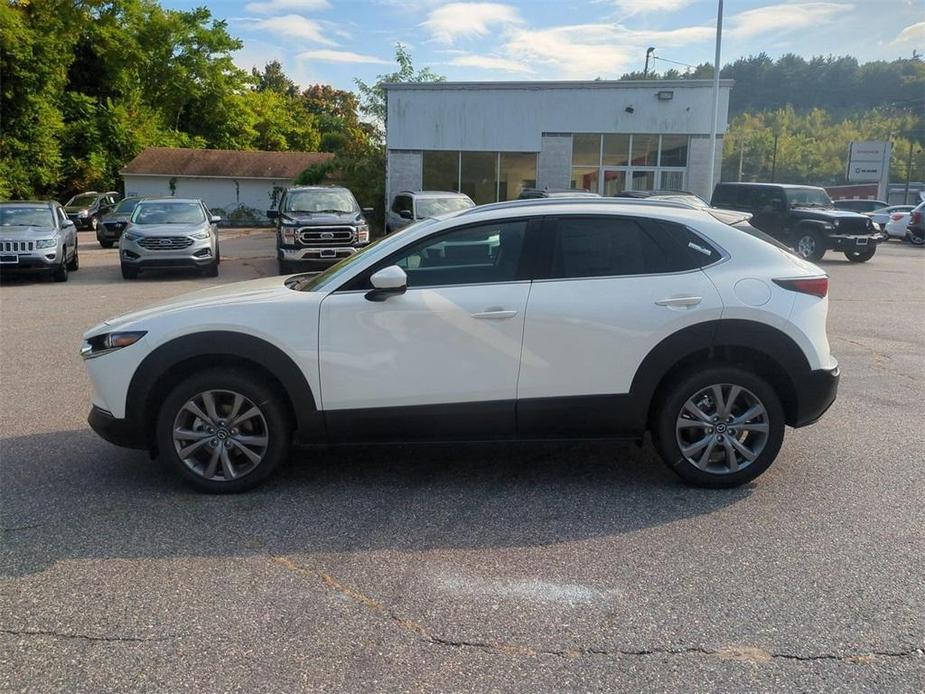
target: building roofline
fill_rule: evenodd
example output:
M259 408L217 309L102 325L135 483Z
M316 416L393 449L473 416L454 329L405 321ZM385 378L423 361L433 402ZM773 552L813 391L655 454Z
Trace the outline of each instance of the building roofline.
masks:
M147 176L160 177L193 178L217 179L234 180L272 180L285 181L294 180L295 176L252 176L246 175L224 176L199 174L148 172L126 172L120 169L119 175L123 177L133 177L131 176L143 177Z
M577 88L588 89L631 89L636 88L665 89L699 88L712 87L713 81L709 79L703 80L587 80L529 81L451 81L416 83L412 82L401 82L383 83L383 87L388 90L470 90L573 89ZM720 87L734 87L734 79L720 79Z

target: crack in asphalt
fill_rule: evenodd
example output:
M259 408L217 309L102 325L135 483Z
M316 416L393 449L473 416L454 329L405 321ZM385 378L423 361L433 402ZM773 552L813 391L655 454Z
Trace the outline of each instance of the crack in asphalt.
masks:
M66 639L81 640L91 642L157 642L170 640L177 637L173 635L158 637L105 636L100 636L77 633L72 633L60 632L52 630L17 630L0 628L0 633L18 636L42 636Z
M849 664L866 664L879 657L886 658L922 657L925 652L922 648L893 651L873 651L868 653L850 654L827 653L806 655L782 652L770 652L760 648L747 646L741 647L708 648L702 647L623 649L588 648L542 649L516 644L481 641L455 640L439 636L418 622L400 616L385 604L343 583L327 573L302 566L286 557L269 554L270 560L292 572L317 580L355 603L385 617L404 631L415 634L423 641L437 646L478 650L488 653L517 656L551 656L569 659L593 657L632 657L694 655L713 656L721 659L742 661L754 664L765 663L775 659L806 662L825 661L836 661Z

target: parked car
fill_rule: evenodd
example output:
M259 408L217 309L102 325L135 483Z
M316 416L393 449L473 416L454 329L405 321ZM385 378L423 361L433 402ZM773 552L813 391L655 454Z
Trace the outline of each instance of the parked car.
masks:
M771 465L782 444L785 426L802 427L818 420L835 399L840 370L826 339L828 277L818 267L718 221L710 213L670 204L619 204L611 200L525 200L468 209L451 216L422 221L398 234L386 236L321 274L272 277L212 289L110 320L88 330L81 350L94 387L89 424L109 442L156 452L197 490L237 492L261 483L286 458L291 443L485 439L640 438L649 429L662 460L689 484L728 488L754 479Z
M91 230L95 232L99 226L100 218L112 209L121 197L119 193L115 191L102 192L90 191L73 196L64 206L68 218L72 220L78 230Z
M602 197L597 193L591 192L585 189L555 188L546 188L542 189L528 188L524 188L517 198L523 200L529 199L550 198L597 198Z
M907 240L916 245L925 245L925 221L922 216L925 216L925 202L922 202L911 211L909 221L907 227Z
M330 265L355 253L370 242L369 225L366 216L372 214L373 208L361 209L351 191L347 188L335 186L300 186L286 190L279 204L279 208L267 210L266 214L268 218L275 220L277 234L276 243L279 274L289 274L305 268Z
M75 225L67 216L61 205L54 201L16 201L12 202L0 202L0 272L43 272L51 274L55 281L64 282L68 280L68 272L79 270L79 251Z
M693 193L682 191L621 191L612 196L618 198L634 198L650 200L676 201L681 202L690 207L706 209L710 207L709 203Z
M101 247L110 248L118 241L127 225L136 206L143 198L137 197L128 197L118 202L112 210L103 216L96 230L96 237Z
M165 198L145 198L136 205L119 241L121 272L124 279L135 279L141 270L151 269L190 268L200 269L208 276L217 277L220 260L220 253L217 224L221 221L220 217L212 215L202 201L197 199Z
M827 250L841 251L852 262L866 262L875 255L877 243L887 238L875 230L869 217L845 210L836 210L824 189L810 186L755 183L719 183L715 188L711 202L712 206L751 212L753 216L749 223L795 250L800 257L813 261L821 259Z
M396 194L387 214L386 227L386 233L391 233L421 219L430 218L475 206L474 202L466 194L455 192L431 191L403 191Z
M891 213L887 222L883 228L883 232L890 238L898 238L904 240L908 238L908 227L911 214L911 210L906 212L897 212Z
M871 212L889 206L888 202L872 199L841 199L833 201L835 209L846 210L861 213Z
M894 205L877 209L873 211L863 213L870 218L880 229L885 231L886 226L890 220L892 215L898 213L908 213L915 207L912 205Z

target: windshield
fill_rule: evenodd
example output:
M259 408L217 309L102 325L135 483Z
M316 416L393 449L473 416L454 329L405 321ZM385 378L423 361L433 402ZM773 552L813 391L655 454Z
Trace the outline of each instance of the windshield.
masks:
M141 225L168 224L197 224L206 220L199 202L144 202L137 205L131 219L134 224Z
M6 227L23 226L53 227L55 224L51 209L47 206L5 205L0 207L0 226Z
M358 262L365 259L373 249L382 250L387 250L395 246L402 246L410 231L416 231L439 222L434 219L426 219L407 226L401 230L376 240L356 253L347 257L318 274L312 275L302 274L293 277L285 283L289 288L299 291L313 291L319 287L333 283L348 276Z
M831 208L833 205L832 201L824 190L815 188L796 188L794 189L786 189L785 194L790 207L798 206L819 207Z
M345 213L358 212L359 208L353 196L349 191L341 189L308 189L304 190L294 190L286 194L282 210L284 212L318 212Z
M467 198L454 196L445 198L426 198L418 199L416 203L417 218L422 218L435 217L444 214L474 207L474 202Z
M139 199L127 198L119 202L113 210L114 213L121 214L128 214L132 212L140 201Z
M94 203L98 196L94 193L86 193L74 196L67 204L67 206L88 206Z

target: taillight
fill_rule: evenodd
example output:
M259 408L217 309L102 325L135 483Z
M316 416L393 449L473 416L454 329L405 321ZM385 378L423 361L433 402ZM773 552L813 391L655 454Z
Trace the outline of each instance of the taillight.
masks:
M811 295L823 298L827 295L829 282L827 277L819 278L791 279L774 279L773 282L779 286L788 290Z
M897 221L901 219L904 215L904 213L892 213L889 218L893 221Z

